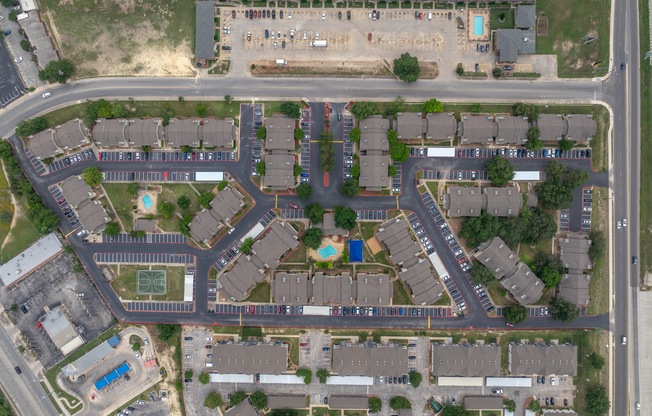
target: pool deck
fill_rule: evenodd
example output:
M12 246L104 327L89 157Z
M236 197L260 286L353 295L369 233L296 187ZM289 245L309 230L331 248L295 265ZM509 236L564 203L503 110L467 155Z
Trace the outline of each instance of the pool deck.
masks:
M332 238L328 237L325 237L322 242L319 248L316 250L308 249L309 256L317 261L334 261L340 257L345 247L344 241L336 241ZM319 255L318 250L326 247L330 245L336 250L336 254L324 259Z
M490 29L490 8L477 8L473 9L468 9L467 22L468 42L486 42L490 41L491 36ZM482 16L484 19L484 27L482 35L474 35L475 16Z

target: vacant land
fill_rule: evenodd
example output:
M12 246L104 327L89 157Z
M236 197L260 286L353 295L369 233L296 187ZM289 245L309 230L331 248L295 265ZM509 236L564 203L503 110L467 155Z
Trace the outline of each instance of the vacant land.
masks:
M180 267L139 265L120 265L120 267L113 265L112 268L116 278L111 284L115 292L123 300L146 300L169 301L182 301L184 294L184 283L185 267ZM168 292L164 295L137 295L137 270L151 270L164 270L167 272L166 291Z
M27 205L24 197L17 197L18 206L13 210L15 217L13 226L6 236L0 254L0 263L4 263L14 257L27 248L39 239L41 235L35 227L33 223L27 216ZM2 197L9 197L8 192ZM2 177L4 181L4 175Z
M609 30L610 0L586 0L579 2L572 2L572 8L566 0L541 0L537 2L537 14L548 18L548 36L537 36L537 54L554 54L558 56L558 77L591 77L604 75L608 71L609 45Z
M645 286L648 275L652 270L652 192L649 192L652 188L652 146L649 140L641 140L640 195L640 259L641 283ZM641 105L641 115L649 115L652 107L652 68L648 65L640 65L640 77L641 87L640 91ZM649 3L643 0L639 0L639 19L640 51L650 51L650 42L649 33L650 27L648 18L649 12ZM640 137L645 138L650 137L652 126L652 120L647 116L641 117Z
M591 301L588 310L589 314L598 314L607 313L609 309L609 254L609 241L608 237L609 233L609 193L607 188L594 188L593 192L592 209L592 218L591 225L592 231L601 232L605 240L605 251L599 261L595 262L591 271L590 296Z
M145 0L136 2L132 0L105 1L79 0L45 0L40 3L43 17L58 48L64 57L72 60L77 68L77 75L82 77L102 75L170 76L190 76L195 73L192 60L195 29L195 3L178 0L165 1L159 0Z

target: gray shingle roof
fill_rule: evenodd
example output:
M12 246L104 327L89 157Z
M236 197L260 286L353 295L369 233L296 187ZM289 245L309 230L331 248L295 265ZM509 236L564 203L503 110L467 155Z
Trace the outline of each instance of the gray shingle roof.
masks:
M446 140L453 139L457 131L457 122L453 114L454 113L431 113L426 115L427 129L426 138L433 140Z
M200 136L204 147L214 147L232 149L234 140L236 140L236 133L237 129L232 118L221 119L211 118L201 120L200 131Z
M518 5L516 8L516 20L515 27L518 29L534 29L536 22L536 9L534 5Z
M464 396L464 408L468 410L503 410L503 398L499 396Z
M377 305L388 305L393 295L393 287L389 277L387 274L372 274L358 273L356 282L357 284L357 304L362 306Z
M541 297L544 287L543 283L530 269L525 263L519 262L515 272L507 276L500 281L501 285L506 288L519 303L523 305L534 303Z
M84 203L82 203L76 211L81 224L84 229L91 233L98 233L104 230L106 224L110 221L102 205L99 201L86 200Z
M213 371L222 374L281 374L287 372L288 360L288 351L287 344L266 344L255 342L246 342L242 343L219 344L214 345L212 350L213 356L212 360L213 364Z
M299 273L277 272L273 282L273 297L275 303L294 305L304 305L308 303L308 283L309 281L307 272Z
M386 244L390 253L389 260L395 265L399 265L411 259L416 259L421 252L421 248L412 238L408 230L407 221L396 218L387 221L381 225L376 235L379 240Z
M281 114L276 114L271 117L265 119L264 123L266 131L265 150L269 151L278 150L283 150L292 151L295 149L294 134L295 120Z
M333 363L332 367L335 374L342 376L401 376L407 374L408 370L408 351L406 347L402 346L391 346L387 345L370 343L360 344L343 344L333 346Z
M215 22L214 24L215 5L213 1L196 1L196 30L195 53L196 59L214 59L215 55L214 50Z
M90 131L81 120L77 119L66 121L63 125L57 126L54 130L54 142L60 147L64 149L73 149L89 142Z
M340 275L326 275L321 272L316 272L312 279L312 302L316 305L328 305L330 304L347 306L352 304L354 298L353 287L353 281L349 272L344 272Z
M568 126L568 130L566 136L568 140L578 141L578 142L591 140L595 134L597 129L595 121L592 117L592 115L580 114L570 114L565 116L566 121Z
M592 264L588 254L591 244L591 240L588 239L586 235L582 234L576 235L570 234L565 237L559 239L560 253L560 257L563 267L575 270L587 270L592 268Z
M156 230L156 220L152 219L136 219L134 223L134 229L138 231L153 232L157 231Z
M301 409L306 408L306 396L288 395L290 396L280 395L267 395L267 408L272 409Z
M463 143L484 143L488 144L492 142L497 132L497 126L492 115L488 114L479 115L462 113L461 116L461 121L458 126L458 135L460 136Z
M145 119L130 119L128 125L127 125L125 134L131 145L136 147L149 146L156 148L160 147L160 142L163 138L162 129L162 120L158 118L147 118Z
M499 144L503 143L510 144L523 144L527 142L527 137L529 126L528 117L501 115L496 117L498 128L498 132L496 138L496 142Z
M373 191L378 191L388 186L389 185L388 168L389 157L385 155L362 155L359 157L360 163L360 167L359 186L364 187L368 190Z
M478 187L449 186L448 191L445 196L445 205L448 210L448 215L451 217L479 217L484 206L485 202L485 198L482 193L482 189Z
M70 176L63 181L60 186L64 197L70 206L77 208L82 202L91 198L95 195L91 188L85 182L80 176Z
M488 214L496 216L518 216L521 210L523 203L523 198L516 187L506 187L502 188L488 187L483 190L486 197L486 204L484 208Z
M364 152L370 150L389 151L389 145L387 136L390 123L388 119L384 119L380 116L372 116L359 122L359 127L361 132L359 146L359 151Z
M470 345L466 344L446 345L442 345L435 343L431 345L432 363L432 374L436 376L451 376L474 377L496 376L500 374L501 368L501 351L500 346L492 345Z
M169 145L174 147L189 146L197 147L199 144L198 133L199 119L191 118L170 118L169 124L166 128L166 137Z
M348 235L348 231L336 226L335 221L334 213L324 213L322 223L316 224L316 227L323 230L323 235L330 236L330 235L339 236L344 236Z
M424 121L421 113L397 113L396 125L397 124L396 130L398 134L398 138L404 140L410 140L421 139L424 132Z
M296 181L293 170L295 162L294 156L290 154L268 154L264 156L265 167L265 175L263 179L263 186L278 190L282 190L294 187Z
M419 259L416 263L411 264L407 267L402 267L398 276L408 284L412 293L412 299L415 304L433 304L441 297L444 291L444 287L430 267L430 262L424 259Z
M508 347L509 352L508 356L509 362L508 368L512 375L558 375L577 376L577 346L571 345L536 345L510 344Z
M212 239L219 231L224 226L221 223L216 211L211 209L202 209L201 211L197 212L190 224L188 224L192 238L200 242L206 242Z
M216 195L214 199L210 203L212 211L216 211L214 215L222 221L230 221L236 213L240 211L244 205L244 197L237 189L230 187L226 187Z
M96 143L100 145L100 147L116 147L118 146L127 147L127 141L125 137L125 129L127 122L125 119L98 119L93 129L93 137Z
M566 120L559 114L540 114L536 122L539 129L540 139L547 142L560 140L567 134L568 128Z
M576 305L588 305L590 302L590 296L589 287L591 276L584 274L564 274L560 283L559 284L559 296L568 301Z
M498 29L496 32L496 48L499 52L499 62L516 62L519 54L531 54L535 53L536 47L536 33L532 30L508 29Z
M367 410L369 407L369 398L366 396L348 396L330 395L328 405L330 409L339 410Z
M56 155L60 151L54 140L53 129L48 129L30 136L28 140L28 147L32 154L39 159L45 159Z

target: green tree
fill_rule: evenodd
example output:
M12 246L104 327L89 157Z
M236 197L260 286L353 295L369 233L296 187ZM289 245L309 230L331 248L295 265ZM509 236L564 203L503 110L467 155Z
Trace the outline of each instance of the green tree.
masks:
M240 403L247 398L246 392L238 391L231 394L230 405L235 406Z
M462 63L458 63L458 65L456 67L456 72L458 76L461 76L465 73L464 68Z
M67 59L63 59L61 60L50 61L43 70L39 72L38 76L41 81L46 81L50 83L58 82L61 84L65 84L67 80L71 77L74 71L74 67L71 61Z
M463 223L459 236L465 239L470 246L476 246L500 234L501 226L500 219L483 212L480 217L468 218Z
M561 280L561 275L558 270L556 270L549 268L544 268L541 272L536 275L544 282L546 288L553 288L557 286Z
M572 170L554 160L548 164L546 171L546 181L535 186L535 191L538 197L539 202L544 208L555 210L569 208L572 202L573 198L572 194L573 190L589 179L587 172L581 170L579 171Z
M14 10L11 11L10 11L8 15L8 19L13 22L17 22L17 21L18 12Z
M97 166L91 166L83 170L82 176L87 185L92 187L99 186L102 182L102 174Z
M354 143L358 143L360 140L361 135L361 131L360 128L356 127L352 129L351 129L349 133L349 140Z
M509 322L513 324L517 324L522 322L526 319L528 315L528 311L526 307L521 305L512 305L514 306L509 306L504 309L504 316L507 322Z
M261 410L266 408L267 406L267 397L265 393L261 391L256 391L249 397L251 397L251 401L253 405L257 410Z
M247 237L242 243L240 248L243 253L247 254L251 254L251 248L255 240L251 237Z
M321 244L323 236L323 231L319 228L309 228L304 234L302 240L307 247L314 250L318 249Z
M313 224L321 223L323 219L324 210L319 203L313 203L305 206L304 212L306 216L311 222Z
M129 233L131 237L136 238L141 238L146 236L146 232L142 230L133 230Z
M526 104L521 102L517 102L512 106L513 112L516 116L527 116L530 122L533 122L537 120L539 115L539 109L536 105L532 104Z
M482 264L474 260L470 275L471 279L474 284L478 284L487 285L493 282L495 278L492 272L486 267Z
M312 377L312 372L310 369L306 368L299 368L296 372L296 376L304 378L304 382L307 386L311 383Z
M191 202L191 200L185 195L181 195L177 200L177 204L180 208L185 210L186 209L190 208Z
M591 416L603 416L608 414L610 408L610 404L605 387L598 384L596 384L591 386L587 389L585 401L586 405L586 409Z
M410 402L406 397L402 396L393 396L390 400L389 404L391 409L395 410L406 409L411 409L411 404Z
M218 192L223 190L228 186L228 182L227 180L223 180L217 185Z
M510 182L513 179L515 170L508 160L500 156L496 156L487 162L485 169L487 170L488 176L494 186L503 186Z
M599 262L603 259L606 249L606 240L603 231L592 231L589 235L589 239L591 240L591 245L589 249L589 256L591 260L594 264Z
M552 318L564 322L570 322L579 316L578 308L573 304L559 297L553 299L550 303L550 313Z
M116 101L115 101L111 103L111 113L113 118L123 118L128 116L128 112L124 105Z
M284 114L293 119L298 119L301 114L301 109L299 103L286 101L281 103L280 108L280 112Z
M479 103L474 103L472 106L471 112L476 113L480 113L482 110L482 105Z
M375 413L379 413L382 409L382 400L379 398L375 396L370 396L368 400L369 411Z
M469 416L470 414L464 407L455 405L450 405L445 407L440 416Z
M505 400L504 403L504 408L508 411L512 413L514 413L516 410L516 404L514 400Z
M402 96L398 95L387 107L385 113L386 116L394 116L405 109L405 100Z
M27 40L23 39L20 41L20 45L22 49L26 52L30 52L31 50L31 46L29 42ZM39 73L39 77L40 79L40 74L44 71L40 71Z
M206 407L210 409L216 409L224 404L220 394L218 392L212 391L207 394L207 395L204 401L204 407Z
M349 179L345 181L340 189L340 193L345 196L349 197L353 197L359 194L360 190L358 183L356 179Z
M132 182L127 185L127 191L130 195L135 196L136 196L140 189L140 184L136 182Z
M120 231L120 227L117 223L113 222L109 222L111 223L107 223L105 227L104 234L111 236L119 235Z
M294 133L294 137L296 141L298 141L302 140L305 136L305 135L304 131L300 128L295 128Z
M256 132L256 138L262 141L263 140L265 140L266 136L266 128L262 126L258 128Z
M404 143L398 141L398 133L394 130L389 130L388 133L389 150L391 159L395 161L401 162L405 161L409 157L410 153L409 147Z
M538 413L540 410L541 409L541 405L539 401L533 398L530 402L527 408L533 412Z
M8 8L13 6L14 0L1 0L0 3L3 7Z
M573 141L569 140L565 138L562 138L559 142L559 149L563 151L567 151L572 149L573 147Z
M312 193L312 189L310 184L303 182L297 186L296 189L297 195L300 199L305 200L310 198Z
M393 165L389 165L388 168L388 176L391 177L395 176L397 173L397 168Z
M0 139L0 158L5 159L13 157L13 148L10 143L6 140L2 139Z
M443 105L440 101L435 98L433 98L426 101L423 106L423 112L426 113L441 113L443 110Z
M521 241L528 244L536 244L542 240L552 238L555 234L557 230L557 226L553 217L546 212L538 208L531 209L526 209L522 211L518 218L518 221L522 222L521 233Z
M6 211L2 211L1 213L0 211L0 223L5 224L10 224L13 218L13 214L10 212Z
M320 384L326 384L327 380L330 375L329 371L327 369L323 368L317 370L316 375L319 380Z
M189 236L190 234L190 230L188 226L192 221L194 219L194 215L190 213L186 213L182 218L179 218L178 225L179 230L182 235Z
M334 210L334 218L336 226L346 230L350 230L354 228L357 220L357 215L355 211L351 208L338 206Z
M224 100L227 104L231 104L233 102L233 98L232 96L227 94L227 95L224 96Z
M157 324L156 327L158 331L158 339L164 342L168 343L174 339L180 332L180 326L175 324Z
M18 136L22 137L26 137L34 134L44 130L47 128L47 122L44 118L40 117L35 117L35 118L24 120L17 123L15 131Z
M210 381L210 377L208 372L204 371L200 373L198 377L198 381L202 384L208 384Z
M132 351L140 351L141 347L141 344L138 342L134 342L132 345Z
M273 409L272 411L267 414L267 416L298 416L298 411L294 409Z
M594 352L589 355L589 361L592 367L597 370L600 370L604 367L605 361L604 357L598 353Z
M401 57L394 60L393 73L400 79L405 82L410 83L417 81L419 77L420 73L420 68L418 60L416 56L414 57L407 53L403 53Z
M354 179L355 178L358 179L360 175L360 165L359 163L355 163L350 169L350 173Z
M261 176L264 176L266 172L266 166L264 161L261 161L257 163L255 167L257 174Z
M498 67L495 67L492 71L492 76L493 74L494 78L500 78L502 75L502 69Z
M295 164L293 168L293 173L295 177L301 175L301 174L303 171L302 167L300 165L296 164Z
M157 208L157 212L158 216L163 217L161 218L167 219L171 218L174 213L175 209L175 205L173 203L163 200L162 200L158 202Z
M178 98L178 102L181 103L185 103L185 98L183 96L179 96Z
M533 126L529 128L527 135L527 139L526 148L531 150L535 150L543 148L543 143L540 137L540 130L538 126Z
M409 381L413 388L416 388L421 384L422 380L422 374L416 371L410 371L408 375L409 377Z
M214 198L215 197L213 193L209 191L205 192L202 192L199 197L199 203L202 207L207 208L209 207Z
M335 149L334 147L332 133L328 131L324 130L320 133L320 168L325 172L329 172L333 170L335 166Z
M195 107L195 111L197 116L201 117L205 117L207 114L208 109L207 105L202 102L199 102Z
M367 102L356 102L351 108L351 112L357 120L361 120L365 119L374 114L378 114L377 106L373 103Z

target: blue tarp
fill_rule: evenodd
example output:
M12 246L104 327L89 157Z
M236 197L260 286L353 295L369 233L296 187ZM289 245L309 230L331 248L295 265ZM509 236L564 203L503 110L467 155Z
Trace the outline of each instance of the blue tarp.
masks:
M349 250L350 262L363 262L362 240L349 240Z
M94 384L95 388L99 391L106 387L126 373L130 370L129 366L125 361L123 364L112 371L96 382Z
M108 343L111 347L116 348L114 347L118 344L120 340L118 336L116 335L113 336L107 340Z

